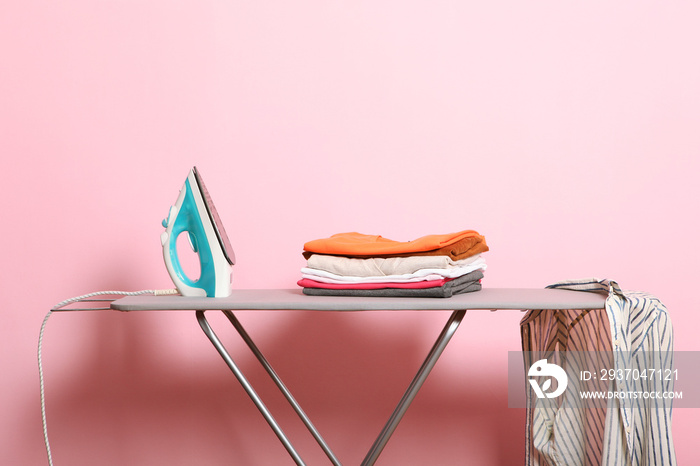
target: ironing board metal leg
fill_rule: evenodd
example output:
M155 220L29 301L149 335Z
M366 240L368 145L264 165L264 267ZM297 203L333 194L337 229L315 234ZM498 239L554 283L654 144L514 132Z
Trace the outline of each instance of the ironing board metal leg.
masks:
M389 420L375 441L362 463L362 466L370 466L374 464L411 403L460 324L466 312L465 310L458 310L453 312L431 350L392 414Z
M286 449L297 465L306 465L303 461L263 402L237 366L211 327L204 314L204 311L196 311L196 316L200 326L236 377L241 385L247 393Z
M299 404L250 337L239 321L229 309L223 312L245 342L284 396L320 446L334 466L341 466L341 464Z

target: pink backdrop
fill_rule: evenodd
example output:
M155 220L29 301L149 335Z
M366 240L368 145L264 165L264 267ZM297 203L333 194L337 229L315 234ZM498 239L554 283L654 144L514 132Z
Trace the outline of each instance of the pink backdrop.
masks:
M35 347L41 322L48 308L65 298L97 290L171 288L159 247L160 224L192 164L200 167L236 250L235 288L294 287L302 264L303 242L343 231L358 231L406 241L427 234L477 228L491 245L485 287L542 287L559 279L593 276L614 278L625 288L651 291L668 304L676 331L676 350L697 350L699 237L700 63L697 58L699 6L694 2L585 2L393 2L36 1L6 2L0 14L0 142L5 170L2 184L3 291L0 404L0 464L44 465ZM188 313L123 314L107 312L53 315L44 343L49 424L55 464L92 465L288 464L289 458ZM448 314L397 313L330 314L241 312L243 322L344 463L359 464L437 334ZM378 462L383 465L478 464L483 466L520 464L524 450L524 411L506 408L506 355L520 347L519 312L470 312ZM242 365L309 464L323 464L322 454L219 317L214 319ZM678 409L672 423L680 463L699 464L697 409Z

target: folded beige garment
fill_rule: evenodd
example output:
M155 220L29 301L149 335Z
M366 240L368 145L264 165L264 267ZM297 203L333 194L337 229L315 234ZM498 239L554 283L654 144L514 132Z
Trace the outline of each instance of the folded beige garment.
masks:
M313 254L308 258L307 267L332 273L338 275L360 277L395 275L411 274L424 269L448 269L462 267L480 259L480 253L465 259L455 261L448 256L421 256L378 258L368 258L364 259L318 254Z

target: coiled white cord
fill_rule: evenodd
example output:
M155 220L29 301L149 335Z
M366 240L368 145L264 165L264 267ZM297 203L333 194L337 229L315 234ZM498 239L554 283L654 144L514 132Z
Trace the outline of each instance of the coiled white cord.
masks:
M53 312L59 311L66 305L100 295L127 296L132 296L148 294L157 295L169 295L178 294L178 290L174 289L169 289L165 290L143 290L134 292L116 291L103 291L91 293L65 300L55 305L46 315L42 323L39 336L37 353L40 383L40 394L42 421L43 431L49 466L53 466L52 456L48 436L48 432L46 416L45 393L42 359L42 350L43 338L45 327L49 318ZM74 309L74 311L79 311L83 309Z

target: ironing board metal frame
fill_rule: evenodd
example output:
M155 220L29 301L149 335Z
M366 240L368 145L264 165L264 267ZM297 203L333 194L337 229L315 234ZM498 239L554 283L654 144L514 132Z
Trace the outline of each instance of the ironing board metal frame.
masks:
M448 298L385 298L322 296L306 296L299 290L235 290L228 298L202 298L175 296L132 296L113 301L110 308L123 311L194 310L200 326L297 465L305 464L279 425L239 368L205 317L205 310L222 311L272 379L332 463L337 466L341 464L326 442L233 313L232 310L268 310L345 311L448 310L452 312L446 324L382 430L362 462L362 466L370 466L375 463L407 410L460 324L467 310L528 309L604 309L605 296L597 293L564 290L497 288L485 288L478 292L461 294Z
M301 465L305 464L271 413L252 386L247 380L242 372L235 363L223 344L218 337L205 317L205 311L197 310L196 316L201 328L212 343L277 436L296 464ZM312 435L335 466L342 465L296 400L250 337L233 313L227 309L223 312L274 382Z

